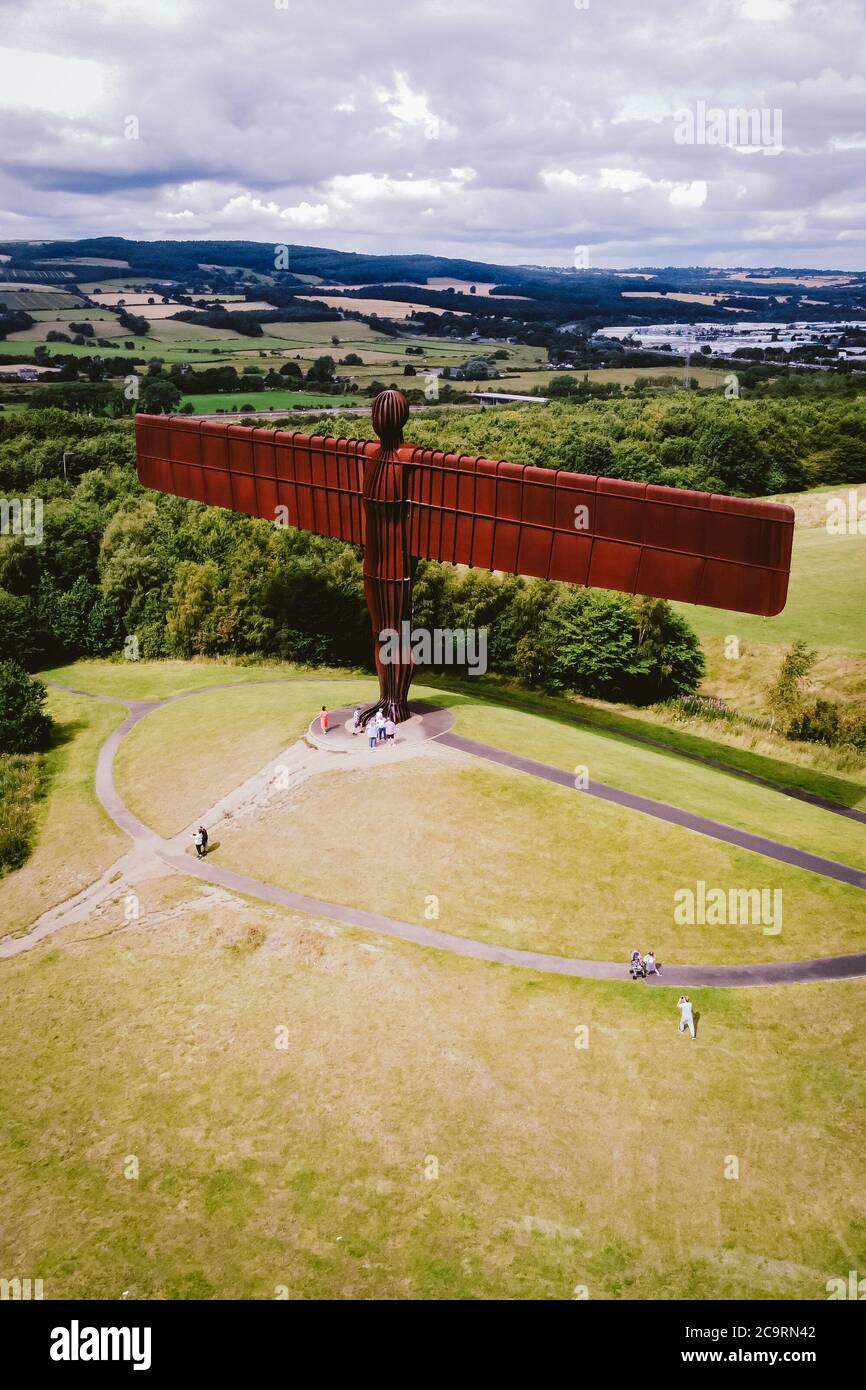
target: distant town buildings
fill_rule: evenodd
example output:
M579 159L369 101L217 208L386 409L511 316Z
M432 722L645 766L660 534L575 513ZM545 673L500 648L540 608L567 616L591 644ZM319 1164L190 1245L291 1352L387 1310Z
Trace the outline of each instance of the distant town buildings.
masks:
M797 321L788 324L742 320L730 324L712 323L673 323L602 328L594 336L598 339L614 339L635 344L647 350L661 351L667 346L674 352L697 351L708 345L714 354L729 356L740 349L774 349L790 352L795 349L823 344L833 348L849 329L865 329L866 325L862 320L812 321ZM863 349L849 348L844 350L847 356L862 356Z
M468 393L484 405L496 405L514 403L541 404L547 404L549 398L537 395L515 394L499 391L482 391Z
M56 368L38 367L25 364L2 364L0 368L0 378L8 379L13 377L24 382L36 382L40 377L57 375L60 369Z

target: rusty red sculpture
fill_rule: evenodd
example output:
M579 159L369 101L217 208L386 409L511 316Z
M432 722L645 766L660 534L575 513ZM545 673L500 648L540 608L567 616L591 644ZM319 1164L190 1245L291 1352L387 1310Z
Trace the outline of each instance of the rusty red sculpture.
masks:
M373 632L381 698L365 715L365 720L380 707L398 723L407 718L413 664L407 652L396 663L382 661L379 635L411 621L411 587L418 560L424 558L770 616L782 611L787 597L794 524L794 510L787 505L663 487L404 446L403 431L410 409L401 391L388 390L376 397L371 412L380 444L186 418L139 415L136 420L138 478L145 486L364 546L364 586Z

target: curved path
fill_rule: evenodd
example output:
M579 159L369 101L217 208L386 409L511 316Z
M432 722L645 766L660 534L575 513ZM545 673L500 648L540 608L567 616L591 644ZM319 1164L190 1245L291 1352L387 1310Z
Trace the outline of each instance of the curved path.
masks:
M322 684L322 677L277 677L260 681L228 682L146 702L88 693L53 681L47 683L73 694L128 706L129 714L104 743L99 753L96 775L96 794L109 815L135 842L173 870L273 904L420 945L473 958L565 976L623 981L628 978L625 963L581 960L491 944L295 893L183 853L137 819L126 807L115 788L113 769L117 749L130 730L151 712L177 700L250 684L271 684L292 681ZM666 821L866 890L865 872L597 782L585 792ZM866 975L866 952L806 961L726 966L665 966L662 976L646 982L650 985L727 987L849 979ZM448 712L425 705L420 718L425 735L452 748L573 789L574 778L563 770L451 733ZM36 930L13 942L1 955L15 954L45 935ZM330 712L337 725L350 715L348 709Z

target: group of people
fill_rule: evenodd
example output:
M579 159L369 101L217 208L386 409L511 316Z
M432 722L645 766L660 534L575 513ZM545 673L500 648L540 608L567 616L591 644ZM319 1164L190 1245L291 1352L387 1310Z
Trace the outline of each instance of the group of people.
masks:
M368 721L366 731L370 749L374 748L381 743L394 743L396 734L396 723L390 716L386 716L381 709L376 712L375 718ZM362 710L361 706L356 706L353 712L352 723L352 732L353 736L363 732L361 723L362 717ZM328 734L330 727L330 719L329 712L326 706L322 706L320 716L320 726L322 734Z
M208 845L208 832L201 824L193 835L193 839L198 859L206 857Z
M629 972L633 979L644 978L651 974L660 975L660 970L653 949L643 955L636 948L631 954ZM679 1025L679 1032L684 1032L687 1028L693 1040L696 1036L695 1021L690 997L682 994L676 1004L680 1014Z
M653 949L644 955L638 950L633 950L631 954L629 973L633 979L644 978L651 974L659 975L660 971Z
M376 712L375 718L368 721L366 730L369 748L373 749L380 743L394 743L396 732L396 723L390 716L386 716L381 709ZM356 707L353 713L353 736L361 732L361 725L362 711L360 707Z

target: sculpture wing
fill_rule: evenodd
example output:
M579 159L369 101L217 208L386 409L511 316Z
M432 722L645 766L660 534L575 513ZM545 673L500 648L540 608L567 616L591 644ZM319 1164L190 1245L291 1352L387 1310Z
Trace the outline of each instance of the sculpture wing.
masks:
M304 530L358 544L364 544L364 515L362 499L363 465L367 455L378 451L379 444L255 428L227 422L144 415L136 416L137 475L144 486L273 521L279 519Z
M411 503L410 546L413 556L770 616L779 613L786 603L794 526L794 509L786 505L576 474L403 446L400 460L413 465L407 493Z

